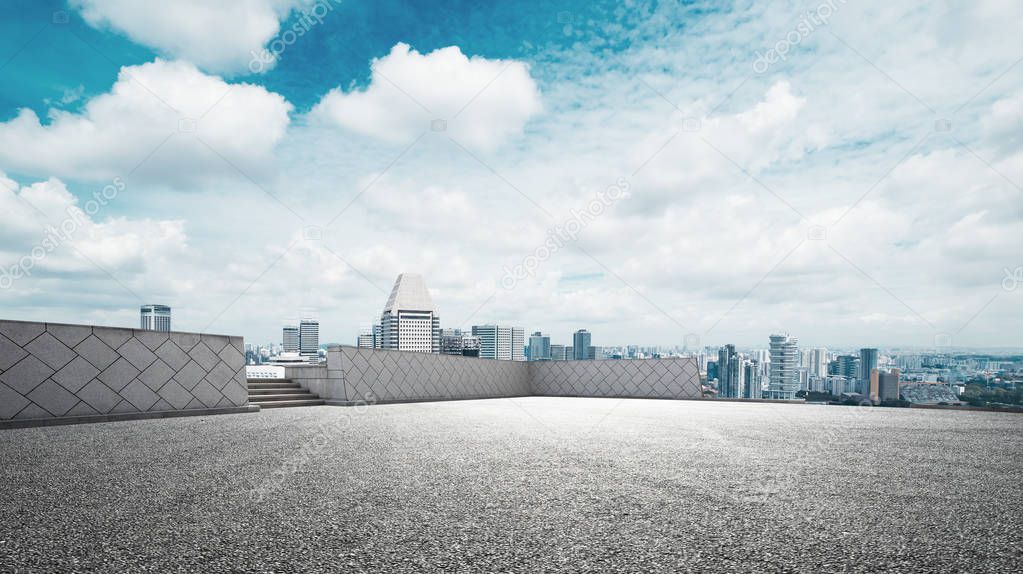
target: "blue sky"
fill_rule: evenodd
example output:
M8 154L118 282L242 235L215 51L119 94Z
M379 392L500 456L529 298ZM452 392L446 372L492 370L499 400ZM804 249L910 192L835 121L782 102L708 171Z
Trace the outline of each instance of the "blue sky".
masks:
M593 330L595 344L681 344L688 334L707 344L763 345L771 331L788 332L813 345L1020 346L1023 329L1016 278L1023 282L1023 187L1023 50L1013 41L1023 10L1014 2L813 2L447 3L441 8L403 2L259 0L211 6L189 0L155 8L123 0L16 1L0 5L0 264L0 305L6 318L131 325L140 302L170 303L177 328L237 333L257 342L277 339L280 323L307 314L321 318L325 340L347 342L379 313L393 278L402 271L423 272L447 327L502 321L567 339L577 327Z

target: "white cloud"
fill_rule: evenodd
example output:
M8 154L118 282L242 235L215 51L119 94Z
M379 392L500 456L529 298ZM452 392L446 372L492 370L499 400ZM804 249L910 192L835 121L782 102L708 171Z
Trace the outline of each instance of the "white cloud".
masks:
M95 220L104 234L81 248L139 294L174 305L176 327L244 334L252 343L277 339L281 320L310 311L322 319L323 339L351 343L359 325L378 316L396 272L423 272L447 327L497 321L550 332L562 344L580 326L594 331L594 343L680 344L686 331L698 332L707 344L765 345L769 330L791 330L805 345L933 345L935 332L956 333L956 344L1019 345L1019 293L1000 291L1004 270L1022 265L1018 239L1023 231L1023 153L1019 139L1023 88L1011 29L1019 25L1019 2L964 3L951 12L875 2L847 3L827 27L856 51L821 29L763 75L751 75L754 50L780 39L805 8L795 1L696 15L677 4L660 3L656 14L620 11L594 23L601 32L569 39L522 51L521 61L469 58L455 47L423 55L401 45L375 63L368 87L355 88L348 77L316 107L315 122L281 123L279 140L259 124L272 114L240 111L235 135L218 140L246 172L272 163L281 170L281 198L308 218L298 222L241 178L209 184L196 178L232 170L185 134L177 134L147 162L149 181L186 180L197 192L171 195L131 178L122 213L188 221L188 242L157 222ZM119 99L131 120L85 110L47 121L0 148L0 166L17 159L20 177L29 166L42 179L55 175L116 176L157 143L143 113L176 128L177 118L137 85L137 97L124 98L130 79L102 98ZM85 322L91 308L108 310L97 322L132 324L138 311L117 284L96 272L94 284L36 276L20 285L38 292L36 308L0 291L0 305L21 317ZM630 194L580 231L578 245L565 246L510 292L501 288L502 270L534 252L549 228L619 177L631 180ZM29 246L40 234L31 212L0 220L1 245ZM51 180L24 187L38 205L64 205ZM448 132L432 133L396 161L396 145L428 130L434 118L448 119ZM366 189L319 241L301 240L304 225L323 225ZM444 140L450 134L467 146L502 148L479 162ZM827 242L807 239L809 224L826 226ZM699 118L698 131L682 131L665 147L687 118ZM693 34L679 34L675 23L696 17ZM188 88L213 105L217 90ZM767 190L765 185L803 212L803 220ZM87 262L69 258L62 268L87 270ZM495 82L455 118L455 114L495 76ZM934 129L940 118L951 119L952 132ZM226 99L209 115L238 106ZM549 219L519 192L554 215ZM260 153L249 153L251 142L264 144Z
M33 175L100 180L124 177L139 166L137 178L185 185L215 174L235 173L235 168L259 173L271 162L273 148L284 135L292 107L284 98L257 85L228 83L218 77L203 74L189 63L158 60L150 63L122 68L110 92L89 100L79 114L51 108L45 123L31 109L22 109L16 117L0 125L0 167Z
M0 255L4 279L20 287L35 275L123 272L137 274L159 267L169 257L187 254L188 243L183 220L134 219L123 217L100 217L122 189L119 182L107 195L81 202L70 192L62 181L54 178L20 187L0 173L0 235L3 239Z
M491 60L478 56L468 57L456 46L439 49L428 54L422 54L399 42L386 57L373 60L371 84L365 89L346 92L339 88L332 89L317 105L311 115L358 133L392 142L409 141L431 128L434 119L446 120L446 133L463 145L491 149L522 133L525 123L541 110L540 93L525 63L512 60Z
M98 28L108 27L123 33L137 43L152 47L167 57L187 60L213 72L246 72L249 63L279 31L281 22L292 10L311 3L311 0L236 0L221 2L209 2L201 0L178 0L162 3L158 10L148 3L130 0L72 0L71 5L80 10L84 19L92 26Z

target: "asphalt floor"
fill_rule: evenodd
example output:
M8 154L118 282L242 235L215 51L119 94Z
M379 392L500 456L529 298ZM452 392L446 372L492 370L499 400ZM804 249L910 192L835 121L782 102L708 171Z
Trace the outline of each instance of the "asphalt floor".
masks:
M0 572L795 572L1020 572L1023 568L1023 414L729 402L527 397L471 401L266 410L256 413L33 428L0 431Z

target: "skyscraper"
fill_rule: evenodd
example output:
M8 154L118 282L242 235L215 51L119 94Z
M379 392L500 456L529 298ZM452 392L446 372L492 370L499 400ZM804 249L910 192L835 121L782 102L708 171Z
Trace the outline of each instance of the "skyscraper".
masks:
M901 374L899 369L892 369L890 373L881 372L879 375L879 398L881 402L899 400L900 394L900 376Z
M421 275L415 274L403 273L398 275L381 317L381 348L430 353L440 353L440 321L432 300Z
M828 353L826 348L814 348L811 352L809 368L811 376L813 376L824 379L828 373Z
M556 360L560 361L570 359L566 355L566 348L564 345L556 344L550 344L550 350L551 360Z
M530 336L529 341L529 345L530 353L528 357L530 361L552 360L551 351L550 337L542 334L541 332L537 331Z
M851 381L859 379L859 357L852 355L839 355L832 364L834 368L830 374L841 376Z
M171 330L171 309L169 306L154 304L140 306L140 329L144 330L159 331L167 332Z
M735 346L730 343L719 349L718 354L717 371L718 381L718 396L724 398L736 398L740 396L741 392L740 380L741 376L741 362L735 350Z
M502 360L524 360L524 330L519 327L509 327L494 325L477 325L472 327L472 335L479 338L480 346L479 357L484 358Z
M300 334L298 326L290 325L285 325L283 328L282 341L282 351L286 353L298 353L300 350Z
M869 397L870 391L871 376L872 372L878 368L878 350L875 348L860 348L859 379L861 387L861 393L865 396Z
M766 398L772 399L793 400L798 389L797 360L797 339L788 335L775 334L770 336L770 345L769 354L770 358L769 377L769 384Z
M301 356L311 358L317 358L319 350L319 325L318 321L310 318L304 318L300 321L299 330L299 352Z
M591 333L585 329L580 329L573 334L573 360L585 360L594 358L591 354Z
M749 361L745 361L743 365L743 372L742 397L749 399L760 399L763 397L761 368L757 361L753 360Z

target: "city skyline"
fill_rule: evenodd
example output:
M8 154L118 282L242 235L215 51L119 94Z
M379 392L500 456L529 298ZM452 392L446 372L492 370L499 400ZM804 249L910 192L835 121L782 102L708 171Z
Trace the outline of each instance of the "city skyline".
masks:
M1023 459L1023 89L1023 3L1019 0L708 0L415 1L405 0L7 0L0 2L0 436L1 482L0 572L128 571L577 572L1005 572L1019 570Z

